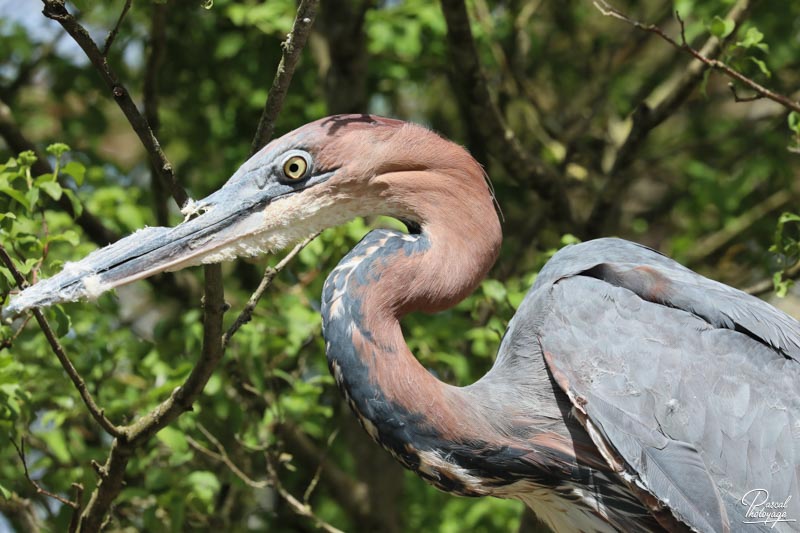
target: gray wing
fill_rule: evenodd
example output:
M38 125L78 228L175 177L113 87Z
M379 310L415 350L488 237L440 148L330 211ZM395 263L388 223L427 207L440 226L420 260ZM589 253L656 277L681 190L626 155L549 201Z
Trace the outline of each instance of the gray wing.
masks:
M759 512L784 513L787 520L800 520L800 363L800 323L758 299L702 277L647 248L615 239L605 239L574 246L559 252L543 270L520 312L538 314L535 327L548 367L608 462L623 464L632 484L655 496L680 519L700 532L758 528ZM774 530L797 530L798 522L778 522ZM785 507L748 506L765 499Z

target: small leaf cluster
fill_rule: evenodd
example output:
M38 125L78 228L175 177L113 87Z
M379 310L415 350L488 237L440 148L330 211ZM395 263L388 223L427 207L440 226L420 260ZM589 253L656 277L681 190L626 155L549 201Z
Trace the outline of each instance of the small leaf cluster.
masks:
M800 215L785 211L778 220L772 246L768 249L775 255L779 268L773 275L774 292L780 297L785 297L790 288L794 285L794 281L790 279L785 279L784 274L788 268L800 261Z

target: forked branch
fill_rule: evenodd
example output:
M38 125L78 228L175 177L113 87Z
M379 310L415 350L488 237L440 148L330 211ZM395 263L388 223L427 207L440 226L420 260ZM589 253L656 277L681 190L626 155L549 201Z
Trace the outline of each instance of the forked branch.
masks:
M657 35L677 49L689 54L708 67L721 72L728 77L737 81L754 91L756 95L773 101L792 111L800 113L800 103L784 95L774 92L734 69L721 60L709 56L689 45L685 36L685 25L678 12L674 13L680 26L680 42L673 38L656 25L643 23L630 18L604 0L593 0L594 4L603 15L619 19L637 28ZM740 99L736 101L750 101L754 98Z

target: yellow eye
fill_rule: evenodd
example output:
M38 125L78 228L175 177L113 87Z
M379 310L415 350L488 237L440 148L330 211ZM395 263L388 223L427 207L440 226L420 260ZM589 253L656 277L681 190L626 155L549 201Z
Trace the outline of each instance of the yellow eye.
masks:
M295 155L286 160L283 166L283 170L285 177L291 180L297 180L304 177L308 168L308 163L303 157Z

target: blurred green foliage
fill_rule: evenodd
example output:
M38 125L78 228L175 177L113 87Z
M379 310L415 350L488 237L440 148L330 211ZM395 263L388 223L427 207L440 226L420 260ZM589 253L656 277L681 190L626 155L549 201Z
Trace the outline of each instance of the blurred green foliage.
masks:
M353 447L348 416L326 367L318 313L320 291L326 274L369 229L393 223L379 217L330 230L309 245L278 278L258 306L253 320L236 334L223 363L192 410L145 445L128 466L125 487L113 508L109 530L169 531L223 529L227 531L292 531L311 528L313 522L298 516L265 484L265 453L275 454L285 488L308 503L320 518L350 532L377 525L384 531L510 531L519 526L520 502L453 498ZM586 237L587 230L547 210L526 176L510 176L501 156L485 151L457 96L462 79L451 68L445 37L447 26L437 3L420 0L364 3L364 47L343 64L331 59L346 42L332 38L336 28L353 22L334 12L321 13L276 126L278 134L340 109L329 80L343 71L338 91L363 96L359 109L422 122L469 147L491 175L504 216L505 243L498 265L475 293L453 309L433 316L410 316L403 324L410 348L438 378L461 386L473 382L490 367L505 327L542 265L557 248ZM734 103L724 79L714 74L641 145L627 173L635 177L619 201L620 213L610 221L610 232L651 245L718 279L741 286L775 275L778 293L790 291L782 275L798 257L798 216L778 213L797 197L800 118L769 102ZM8 105L21 132L33 141L54 171L34 175L35 154L0 145L0 242L30 282L48 276L97 247L56 201L66 196L78 215L84 207L119 235L156 223L153 206L164 199L152 186L146 155L91 66L58 26L29 12L25 17L0 17L0 105ZM562 175L577 214L588 214L593 196L604 186L604 169L631 127L631 113L643 102L653 103L667 93L690 59L661 41L601 15L590 2L476 1L468 2L478 49L496 105L527 151ZM140 104L145 87L155 12L165 9L164 52L152 85L159 98L159 138L181 182L197 199L218 188L245 158L296 8L294 0L134 3L107 58ZM62 305L45 312L69 355L111 421L127 424L154 407L184 381L200 353L202 338L199 268L136 284L93 302ZM92 490L97 480L91 461L104 462L111 440L92 420L33 320L22 318L0 328L0 499L28 498L47 530L66 530L72 509L35 493L9 440L27 442L27 466L40 485L69 499L73 482ZM800 3L755 7L721 58L754 79L787 94L800 83ZM621 3L617 6L638 20L653 21L677 35L673 9L686 21L686 38L697 47L711 34L726 38L735 29L726 16L731 0ZM224 265L225 287L233 321L274 256ZM122 3L76 2L71 6L99 43L115 24ZM365 468L380 471L384 479L369 487L365 512L354 512L344 500L357 499L331 480L338 473L357 488ZM786 201L742 225L744 218L782 190L791 192ZM5 303L16 283L7 268L0 266L0 303ZM704 238L729 232L738 228L719 248L706 248ZM0 505L7 520L21 529L21 511ZM171 223L183 217L170 206Z

